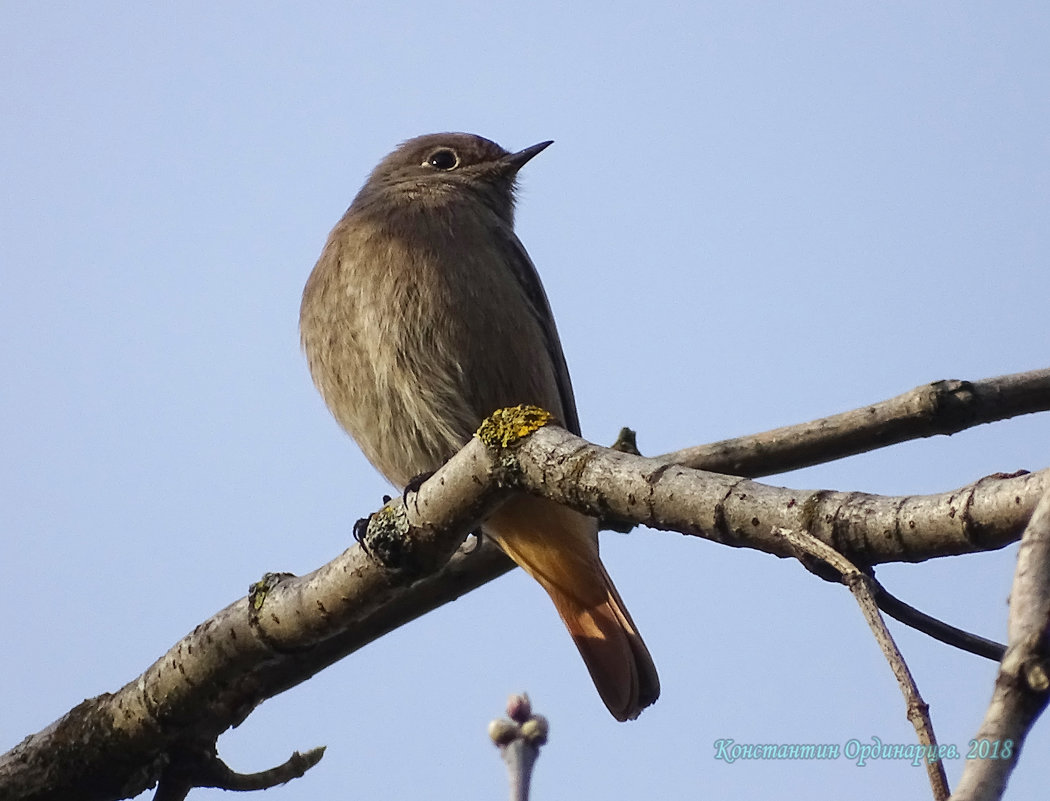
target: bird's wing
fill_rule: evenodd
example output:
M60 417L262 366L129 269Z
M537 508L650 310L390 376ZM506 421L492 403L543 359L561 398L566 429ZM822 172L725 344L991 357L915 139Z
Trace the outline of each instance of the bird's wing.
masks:
M581 431L569 372L548 299L532 260L513 231L502 229L510 256L507 260L536 320L541 328L554 370L562 406L562 422L567 430L579 436Z

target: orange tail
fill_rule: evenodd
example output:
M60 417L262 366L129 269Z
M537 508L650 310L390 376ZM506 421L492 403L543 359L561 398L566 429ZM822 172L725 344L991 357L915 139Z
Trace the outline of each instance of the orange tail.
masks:
M622 721L635 718L658 698L660 689L656 667L626 608L598 556L596 521L545 499L520 496L509 500L486 521L484 529L509 557L536 579L548 593L581 654L602 700L616 719Z

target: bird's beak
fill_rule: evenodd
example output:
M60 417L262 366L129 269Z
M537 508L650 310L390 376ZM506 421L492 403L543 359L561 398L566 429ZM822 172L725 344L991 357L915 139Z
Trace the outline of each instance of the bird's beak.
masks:
M509 154L502 159L503 162L511 167L515 173L536 155L553 143L553 140L549 140L531 146L515 153Z

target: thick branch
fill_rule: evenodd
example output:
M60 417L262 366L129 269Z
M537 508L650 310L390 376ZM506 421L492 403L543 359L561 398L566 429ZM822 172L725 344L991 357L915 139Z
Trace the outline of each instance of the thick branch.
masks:
M862 493L778 488L731 476L705 472L595 446L560 429L547 427L527 438L516 451L521 471L519 486L596 516L682 532L737 547L749 547L779 556L791 556L775 529L805 530L857 564L870 565L887 562L917 562L936 557L999 549L1019 538L1041 494L1050 487L1050 470L1012 475L995 474L952 492L923 496L880 496Z
M1011 594L1007 652L1002 661L986 716L974 738L975 751L968 760L953 799L961 801L988 801L1001 798L1029 730L1050 701L1050 492L1045 492L1023 535Z
M64 801L123 798L149 788L166 767L169 753L199 750L245 718L261 701L305 680L323 668L405 622L477 585L478 578L464 574L465 557L454 559L438 580L433 577L480 518L500 498L497 484L487 472L492 456L476 439L419 490L407 518L413 524L423 509L439 529L415 529L401 553L408 570L389 570L368 557L361 547L353 547L322 568L300 579L288 574L271 574L252 588L252 593L227 607L189 633L143 674L116 692L85 701L47 729L26 739L0 759L0 794L5 798ZM494 561L490 553L471 560L471 570L490 571ZM428 580L414 580L422 573L433 574Z
M501 487L517 487L554 498L590 513L698 535L729 544L788 556L773 528L806 530L862 566L884 561L917 561L938 556L999 548L1017 538L1038 497L1050 487L1050 473L991 477L957 492L928 497L881 498L864 494L785 490L600 448L550 426L529 437L513 452L492 452L475 439L409 498L406 519L414 531L397 549L402 568L394 571L370 559L361 548L352 548L329 564L302 578L277 574L191 632L141 676L117 692L86 701L57 722L0 758L0 786L15 799L104 799L125 797L152 785L170 753L184 744L206 743L245 718L261 701L294 685L392 629L506 572L511 565L494 547L484 544L472 553L454 547L500 498Z

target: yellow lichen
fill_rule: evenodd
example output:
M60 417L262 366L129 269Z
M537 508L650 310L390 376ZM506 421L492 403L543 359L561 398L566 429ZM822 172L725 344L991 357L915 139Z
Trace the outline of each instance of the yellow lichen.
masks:
M265 581L258 581L249 586L249 599L252 609L257 612L262 610L268 590L268 586Z
M547 424L553 418L551 413L539 407L524 404L497 410L484 420L475 434L486 446L507 448Z
M252 610L255 612L261 611L263 607L269 592L276 587L284 580L288 578L293 578L294 574L282 572L268 572L258 581L250 585L249 590L249 600Z

